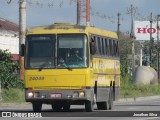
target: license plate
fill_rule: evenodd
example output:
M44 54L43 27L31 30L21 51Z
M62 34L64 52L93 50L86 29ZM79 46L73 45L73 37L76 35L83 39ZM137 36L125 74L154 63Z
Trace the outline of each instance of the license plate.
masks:
M51 94L51 98L61 98L63 96L60 94Z

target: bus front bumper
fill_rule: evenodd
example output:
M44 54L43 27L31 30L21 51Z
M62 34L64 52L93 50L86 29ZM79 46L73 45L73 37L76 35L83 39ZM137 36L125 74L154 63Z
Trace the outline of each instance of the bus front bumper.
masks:
M62 100L67 101L77 101L75 100L81 101L81 100L83 101L90 100L94 99L92 97L94 93L94 90L90 88L91 89L75 90L25 90L25 96L26 102L35 102L37 101L42 102L46 103L44 102L49 102Z

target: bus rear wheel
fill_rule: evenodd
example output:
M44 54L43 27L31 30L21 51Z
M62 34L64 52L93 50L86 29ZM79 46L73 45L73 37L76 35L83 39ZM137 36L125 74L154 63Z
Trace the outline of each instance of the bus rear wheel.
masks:
M109 97L109 110L112 110L113 108L113 91L111 87Z
M108 100L104 101L106 102L97 102L97 108L100 110L112 110L113 108L113 91L111 86L109 94L109 96Z
M36 112L40 112L42 108L42 103L32 103L33 111Z
M104 101L106 102L97 102L97 108L100 110L108 110L109 106L109 105L108 101Z

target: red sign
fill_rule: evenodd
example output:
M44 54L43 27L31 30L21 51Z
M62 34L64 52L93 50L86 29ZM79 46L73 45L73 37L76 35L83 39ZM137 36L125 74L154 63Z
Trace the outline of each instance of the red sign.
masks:
M19 59L19 54L12 54L12 60L14 61L18 61Z

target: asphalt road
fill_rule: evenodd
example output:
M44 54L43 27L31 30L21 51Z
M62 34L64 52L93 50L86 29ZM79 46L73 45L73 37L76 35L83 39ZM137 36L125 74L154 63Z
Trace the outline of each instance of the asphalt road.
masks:
M86 112L84 106L71 106L71 110L68 112L52 112L51 106L49 105L43 105L41 113L37 113L33 114L31 104L27 103L19 104L0 104L0 112L2 116L2 113L4 117L0 119L5 119L3 120L10 119L14 120L21 119L33 119L31 118L27 118L24 116L30 116L34 115L38 117L42 120L51 120L55 119L62 120L88 120L114 120L160 120L160 96L156 96L152 97L148 97L132 99L121 99L118 101L114 102L114 109L110 111L108 110L97 110L96 108L94 112ZM9 112L6 114L11 114L12 116L12 118L6 117L5 118L6 112ZM18 119L17 116L20 116Z

